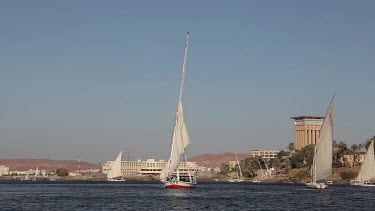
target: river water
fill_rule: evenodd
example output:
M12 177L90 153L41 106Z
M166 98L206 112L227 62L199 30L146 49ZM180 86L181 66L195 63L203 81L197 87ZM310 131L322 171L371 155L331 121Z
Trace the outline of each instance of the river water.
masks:
M375 210L375 188L333 185L324 190L307 189L303 184L263 184L241 183L211 182L201 182L195 189L165 189L161 182L124 182L120 183L76 181L36 182L28 181L0 181L0 210Z

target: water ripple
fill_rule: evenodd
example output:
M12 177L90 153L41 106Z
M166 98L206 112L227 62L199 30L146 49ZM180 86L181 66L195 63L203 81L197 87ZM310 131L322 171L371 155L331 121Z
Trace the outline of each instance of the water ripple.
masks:
M194 189L165 189L161 183L155 182L128 182L120 183L73 181L39 182L0 181L0 210L7 210L373 210L375 203L373 199L375 194L375 188L369 188L346 186L331 186L325 190L315 190L307 189L304 185L294 184L262 184L240 183L201 183Z

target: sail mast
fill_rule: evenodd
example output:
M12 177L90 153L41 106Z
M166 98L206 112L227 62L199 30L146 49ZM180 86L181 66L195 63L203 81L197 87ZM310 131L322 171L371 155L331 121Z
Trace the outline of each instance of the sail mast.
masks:
M179 95L178 99L177 110L175 118L175 122L173 132L170 150L170 157L168 161L164 170L168 172L163 173L166 175L163 175L164 179L170 175L170 172L172 172L171 174L173 174L174 169L171 169L172 158L174 150L174 143L176 135L176 130L178 126L178 122L179 120L178 118L179 114L179 110L182 98L184 83L186 68L187 56L188 52L189 36L189 32L187 32L186 41L185 51L183 65L183 69L181 79Z
M242 172L240 165L240 163L237 156L236 152L235 151L235 155L238 165L239 169L239 173L240 173L238 177L238 179L241 179L243 177Z
M316 160L314 155L314 157L313 160L314 158L313 163L314 170L313 179L313 183L316 183ZM314 152L316 155L317 150L316 146L315 145Z
M189 37L189 32L187 32L186 41L185 52L184 57L183 68L181 80L179 96L178 100L179 104L182 99L183 90L184 84L185 75L186 67L187 57L188 53Z
M190 165L189 167L188 162L185 152L184 154L185 162L188 170L189 182L192 182L191 174L190 169Z
M262 175L261 177L262 181L264 178L263 174L263 170L260 162L257 156L256 157L256 158L260 167Z

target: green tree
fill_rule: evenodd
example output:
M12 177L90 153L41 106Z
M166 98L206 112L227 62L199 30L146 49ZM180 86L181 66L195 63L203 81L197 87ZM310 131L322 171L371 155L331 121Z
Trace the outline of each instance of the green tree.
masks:
M372 140L375 140L375 135L373 138L366 140L366 141L363 145L365 146L366 150L367 151L369 147L369 145L370 145ZM375 149L375 146L374 147Z
M311 166L313 162L314 153L315 149L315 145L313 144L309 144L311 145L307 145L301 150L304 156L304 162L305 166Z
M365 146L361 143L362 144L358 144L358 151L362 151L364 147Z
M288 144L288 150L290 151L294 151L295 149L295 144L292 142Z
M348 154L348 149L347 144L342 141L339 142L335 141L334 142L334 151L333 158L334 166L337 167L346 166L346 159L344 159L344 155L347 154Z
M289 156L289 153L283 150L282 150L280 151L279 151L276 157L279 159L281 159L285 156Z
M225 175L229 172L230 168L228 164L224 164L224 163L220 165L220 170L219 174Z
M348 171L344 171L340 173L340 177L344 180L348 180L356 178L358 174L354 172Z
M357 144L352 144L351 147L350 147L353 152L356 151L358 151L359 147Z
M243 175L246 177L255 177L256 175L255 171L259 169L259 166L256 160L256 158L250 157L240 161L240 165L242 170Z
M277 170L280 170L282 166L282 163L280 159L278 158L273 159L271 161L271 166L277 171L275 172L280 172Z
M69 171L66 169L62 168L58 168L56 171L56 175L63 177L64 176L68 176L69 175Z
M303 149L299 150L296 150L294 154L290 157L290 162L291 168L300 168L304 166L311 166L313 161L315 146L316 145L311 144L310 145L306 145Z
M301 150L296 150L296 151L290 158L290 162L291 168L300 168L304 165L303 160L304 162L304 155Z

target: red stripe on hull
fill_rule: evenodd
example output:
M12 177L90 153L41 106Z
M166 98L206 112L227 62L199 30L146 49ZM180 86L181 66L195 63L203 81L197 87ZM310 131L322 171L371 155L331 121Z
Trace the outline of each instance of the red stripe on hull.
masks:
M165 188L192 188L195 186L187 186L181 185L173 184L171 185L166 185Z

